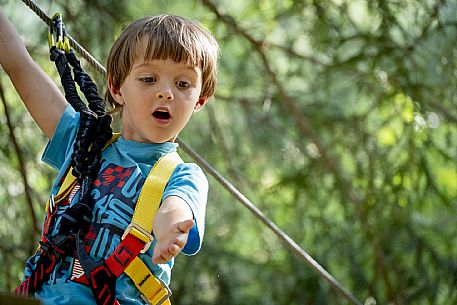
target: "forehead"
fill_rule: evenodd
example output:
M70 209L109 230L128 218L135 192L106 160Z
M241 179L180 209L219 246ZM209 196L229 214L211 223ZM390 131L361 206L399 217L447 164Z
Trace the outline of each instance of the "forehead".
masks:
M151 71L163 73L163 72L178 73L194 74L196 76L201 76L202 72L201 68L197 66L193 66L188 63L184 62L176 62L171 59L155 59L151 60L142 58L141 57L134 61L132 68L132 72Z
M186 42L175 38L176 37L152 37L144 33L141 37L138 37L132 47L133 49L131 53L133 55L132 62L149 62L155 60L165 60L169 59L177 63L182 63L190 67L202 66L202 61L201 50L194 46L190 45L186 45Z

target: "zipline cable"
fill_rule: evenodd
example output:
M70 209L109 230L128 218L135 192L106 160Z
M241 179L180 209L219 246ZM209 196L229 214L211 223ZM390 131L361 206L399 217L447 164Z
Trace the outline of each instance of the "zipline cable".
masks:
M311 268L328 282L331 286L351 303L355 305L364 305L352 293L343 286L327 271L304 250L291 238L274 223L246 197L240 191L213 168L209 163L187 144L178 137L177 141L181 148L202 168L208 173L218 182L242 204L247 208L275 234L284 244L288 249L306 262ZM67 34L72 47L96 69L100 73L106 78L106 68L101 64L73 38ZM50 17L43 11L31 0L22 0L25 4L37 14L49 27L52 21Z
M353 304L358 305L362 305L362 303L349 291L343 286L328 272L304 250L291 238L274 223L233 185L220 174L204 159L188 145L178 138L178 142L181 148L201 167L207 172L217 181L241 203L247 208L275 234L284 244L288 249L306 262L309 266L329 283L348 300Z

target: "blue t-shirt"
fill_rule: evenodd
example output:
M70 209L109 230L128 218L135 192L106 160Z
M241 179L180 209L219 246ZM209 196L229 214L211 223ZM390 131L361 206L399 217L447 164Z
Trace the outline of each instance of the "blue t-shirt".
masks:
M91 192L94 203L92 223L89 231L85 238L86 246L91 257L95 260L108 258L119 243L124 231L131 221L137 200L146 177L156 161L165 154L177 149L177 143L166 142L158 144L129 141L121 137L102 152L101 168ZM177 165L165 189L162 200L172 195L182 198L190 207L194 215L195 225L190 231L188 240L182 252L188 255L196 254L202 245L208 186L207 179L199 167L191 162ZM95 304L90 288L76 282L81 270L73 257L66 257L57 264L49 279L35 295L45 304L73 304L78 305ZM74 141L79 123L79 114L69 105L62 116L52 139L48 144L41 159L57 169L59 172L50 194L57 194L64 175L69 165ZM116 285L116 297L120 304L145 304L141 298L140 293L127 275L123 274L118 278ZM155 240L148 251L140 256L156 277L169 285L173 260L165 264L153 265L152 260ZM78 185L65 203L59 206L56 216L54 229L51 234L55 234L62 214L66 208L73 205L79 198ZM34 254L26 263L25 276L29 275L34 268L38 257Z

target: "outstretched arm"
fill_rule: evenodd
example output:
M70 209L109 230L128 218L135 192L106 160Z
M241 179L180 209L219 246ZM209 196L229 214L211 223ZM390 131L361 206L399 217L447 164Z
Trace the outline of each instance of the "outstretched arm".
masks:
M67 104L67 102L57 86L55 84L33 60L26 49L19 35L12 25L7 19L4 14L0 10L0 64L8 75L25 105L35 121L45 134L51 139L62 114Z
M153 224L153 231L157 242L154 249L153 264L167 263L170 259L178 255L184 247L187 241L189 232L194 224L192 211L185 201L176 196L170 196L165 199L155 217Z

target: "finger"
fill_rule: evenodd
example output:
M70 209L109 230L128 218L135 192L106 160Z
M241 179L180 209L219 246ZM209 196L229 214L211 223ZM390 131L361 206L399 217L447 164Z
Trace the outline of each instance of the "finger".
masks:
M181 249L184 247L187 239L186 237L181 235L182 236L178 236L173 240L172 245L176 245L177 246Z
M159 260L164 263L167 262L174 257L178 255L181 251L183 247L179 245L184 245L184 244L179 238L175 239L175 243L171 244L166 248L163 248L159 251L158 256Z
M163 253L159 253L153 257L153 263L156 264L162 264L168 262L172 257L172 255L167 253L164 250Z
M176 256L181 252L182 248L175 244L173 245L172 245L168 248L168 252L172 255L170 256L174 257Z
M194 225L194 220L185 220L185 221L178 223L178 230L183 233L188 233L190 230Z
M163 263L160 257L156 256L154 256L153 259L153 264L159 264Z

